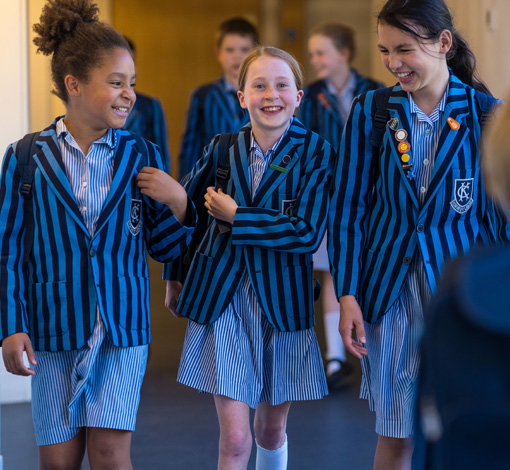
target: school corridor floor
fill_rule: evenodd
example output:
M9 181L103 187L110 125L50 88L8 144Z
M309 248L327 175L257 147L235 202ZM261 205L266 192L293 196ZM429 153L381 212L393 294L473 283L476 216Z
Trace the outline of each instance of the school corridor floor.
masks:
M212 470L216 469L217 445L219 431L212 397L175 383L175 373L162 375L149 370L143 386L136 431L133 436L132 457L135 470ZM310 402L297 402L292 405L288 423L289 457L288 470L371 470L376 441L374 430L374 416L369 412L367 402L358 398L360 372L358 368L349 387L335 391L322 400ZM2 405L1 416L1 449L4 460L4 470L37 470L37 449L32 429L30 405L26 404ZM255 449L253 449L249 469L255 469ZM89 465L85 464L82 470L89 470Z

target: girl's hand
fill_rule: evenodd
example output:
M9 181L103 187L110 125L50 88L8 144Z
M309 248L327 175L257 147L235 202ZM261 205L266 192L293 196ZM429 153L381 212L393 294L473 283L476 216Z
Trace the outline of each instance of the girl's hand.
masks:
M341 296L339 300L340 304L340 318L339 331L342 337L343 342L347 350L360 359L362 355L367 355L366 342L363 317L361 310L354 296L351 295ZM353 340L353 329L359 339L359 341Z
M24 364L23 357L23 352L26 351L29 362L35 366L36 364L35 356L29 336L25 333L17 333L4 338L2 344L2 352L6 370L12 374L26 376L35 375L35 371Z
M217 219L233 224L238 205L230 195L224 193L221 187L218 191L213 187L208 187L205 196L205 206L211 216Z
M173 315L178 318L183 318L183 316L179 314L176 310L176 305L183 287L182 283L178 281L173 281L167 280L166 287L165 307L170 310Z
M186 213L187 203L187 194L183 187L169 175L165 172L156 168L148 167L142 168L137 176L137 183L142 193L163 204L165 204L170 208L181 224L184 222Z

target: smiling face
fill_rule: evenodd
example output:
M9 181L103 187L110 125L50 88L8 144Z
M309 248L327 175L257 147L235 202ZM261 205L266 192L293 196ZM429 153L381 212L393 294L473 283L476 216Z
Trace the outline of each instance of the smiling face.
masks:
M318 79L333 80L338 76L344 74L349 67L348 61L349 57L349 52L347 48L340 50L336 48L331 38L320 34L315 34L310 37L308 43L308 49L310 62Z
M227 78L233 85L237 86L238 75L240 66L245 57L250 53L254 46L252 39L248 36L243 36L236 34L226 34L223 39L220 46L217 50L217 59L221 65L224 73Z
M105 133L108 128L122 128L136 100L134 91L135 77L135 68L133 60L130 54L126 49L117 48L112 51L106 53L100 66L91 70L87 81L82 81L67 75L66 81L70 98L66 122L70 119L82 128L87 127L92 131L101 135Z
M282 59L267 55L261 55L249 65L243 90L238 91L241 106L249 111L252 128L255 137L260 146L262 140L277 140L288 127L296 107L298 107L304 91L297 89L295 77L289 65Z
M398 80L404 90L414 95L435 95L438 89L442 95L444 85L448 80L449 74L446 62L446 55L450 48L452 43L451 33L447 30L442 31L437 40L419 41L414 35L384 23L378 24L379 48L383 64Z

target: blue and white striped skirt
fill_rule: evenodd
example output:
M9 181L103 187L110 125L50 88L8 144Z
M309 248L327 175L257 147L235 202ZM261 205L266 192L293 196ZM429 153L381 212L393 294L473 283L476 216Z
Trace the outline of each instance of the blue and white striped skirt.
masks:
M135 427L136 417L140 396L140 392L147 361L148 345L124 348L114 346L106 335L105 327L98 313L92 335L87 344L78 350L53 352L35 351L36 359L35 374L32 378L32 412L37 446L61 443L70 440L84 427L98 427L133 431Z
M313 328L294 332L280 332L273 328L262 312L251 285L248 275L245 275L229 306L219 319L209 325L202 325L189 320L177 380L183 384L197 389L202 392L225 396L247 404L252 408L256 408L259 403L269 401L271 405L276 405L289 401L319 399L328 394L321 354Z
M363 374L360 397L368 399L371 410L376 412L376 433L383 436L397 438L407 438L413 434L414 398L420 360L419 351L419 342L423 327L423 311L430 301L431 297L421 256L416 256L411 266L401 294L393 306L378 322L371 324L365 322L366 344L368 355L363 357L361 362Z

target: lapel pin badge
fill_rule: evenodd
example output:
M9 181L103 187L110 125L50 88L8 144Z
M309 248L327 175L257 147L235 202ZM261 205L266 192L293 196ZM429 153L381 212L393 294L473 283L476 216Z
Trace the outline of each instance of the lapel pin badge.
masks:
M401 159L404 163L408 163L410 159L410 155L406 153L402 155ZM404 165L407 166L409 165Z
M395 137L397 141L402 142L400 141L405 141L408 135L406 130L404 129L398 129L395 133Z
M288 155L284 155L282 159L282 162L286 165L291 162L291 157Z
M270 165L270 169L284 173L288 173L289 170L285 168L272 164Z
M399 122L398 118L394 117L395 118L391 118L387 123L388 127L394 131L397 131L399 127Z
M454 119L452 117L448 117L447 120L447 122L452 130L455 131L456 131L460 128L460 124Z
M407 141L403 141L399 143L398 147L398 151L403 154L408 152L410 150L411 146Z

